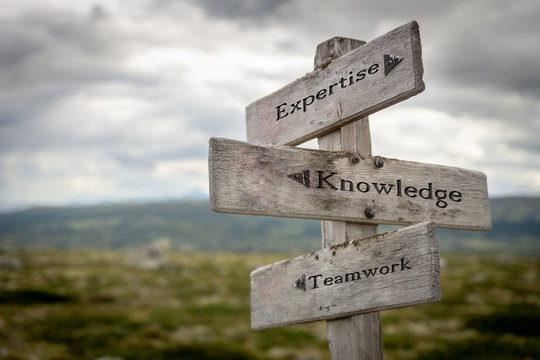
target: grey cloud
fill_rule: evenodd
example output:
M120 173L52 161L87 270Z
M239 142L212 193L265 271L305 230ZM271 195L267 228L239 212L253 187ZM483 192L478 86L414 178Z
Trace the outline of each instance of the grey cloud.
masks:
M43 49L45 45L39 41L31 34L26 31L25 27L19 24L12 24L8 21L3 21L0 25L0 49L3 49L0 53L0 63L2 64L2 68L8 70L24 61L29 57L37 53Z
M124 151L109 151L106 156L112 159L123 168L136 169L150 171L158 161L164 161L192 159L199 159L207 157L207 144L202 143L195 146L175 149L173 144L171 144L171 148L166 151L155 152L153 153L132 155Z
M477 87L465 88L448 83L442 84L438 83L426 89L425 93L420 95L408 104L403 104L406 106L413 104L430 108L456 116L471 115L480 118L488 118L500 122L511 122L515 125L522 126L540 126L540 123L531 122L531 120L540 117L539 107L533 102L518 97L516 103L499 101L502 98L516 96L510 93L504 93L496 92L488 87L476 88Z
M525 49L509 49L502 44L499 50L490 49L483 45L483 41L473 42L467 41L458 48L461 56L457 55L445 57L445 63L439 68L451 81L465 86L482 87L504 91L515 92L528 97L540 99L540 74L538 70L538 56L540 56L540 50L535 54Z
M538 40L540 25L536 16L540 11L540 3L532 1L508 2L493 2L492 8L485 3L483 8L465 3L460 7L459 15L444 22L440 31L432 24L431 29L440 35L430 38L433 49L430 53L432 67L447 81L469 87L483 87L491 90L511 92L537 99L540 98L540 74L537 70L540 56L540 47L534 45Z
M236 132L243 127L244 119L244 114L236 111L223 109L201 108L197 107L187 111L190 115L188 120L192 128L202 131L208 134L208 137L213 136L222 136L231 135L232 132Z
M106 10L102 5L96 4L91 8L91 10L90 15L92 20L96 21L100 21L107 18L108 14Z
M292 0L274 0L270 1L250 0L190 0L195 4L202 7L202 8L209 16L214 17L235 20L242 19L261 20L277 12L277 11L282 5L290 2Z
M69 13L59 13L47 11L24 14L19 19L3 20L0 24L0 59L2 63L0 70L0 79L4 87L14 91L31 88L34 92L37 86L42 86L46 83L55 85L48 88L57 86L59 82L66 82L75 79L82 81L102 80L119 71L118 60L124 54L125 48L119 34L106 21L96 20L96 16L103 17L104 10L96 11L95 6L85 18Z
M113 25L102 22L108 18L106 12L101 6L91 7L85 17L65 12L54 12L47 10L23 14L17 19L5 20L0 23L0 81L2 85L0 89L0 129L3 134L0 148L4 150L51 148L62 147L71 148L77 145L77 141L67 129L59 133L52 132L42 118L62 100L88 86L112 83L122 83L128 85L133 91L137 88L141 91L157 84L159 80L127 71L121 67L118 60L125 54L122 36L115 32ZM93 145L87 138L85 142L80 142L78 146ZM80 113L62 115L77 118Z
M528 132L524 134L520 138L508 141L508 145L513 148L521 149L532 154L540 154L540 143L538 139L537 133L532 133Z
M99 20L105 18L103 9L96 11L99 7L95 7L88 12L87 16L79 16L75 14L43 11L29 13L17 20L16 24L24 28L32 36L39 40L45 45L56 45L66 46L86 53L97 54L102 53L106 50L108 52L118 47L110 42L110 33L107 32L107 23ZM13 26L13 23L7 22L2 26L10 25Z
M533 102L523 100L513 104L504 103L500 101L487 89L463 91L463 94L455 94L462 88L454 87L455 91L446 92L439 86L426 89L425 93L421 94L410 101L400 106L406 107L411 106L432 109L442 113L447 113L458 119L473 119L486 123L486 131L490 131L490 126L498 125L502 128L509 128L508 133L503 134L506 143L514 149L529 152L533 149L530 144L537 144L540 131L540 108ZM498 98L506 96L503 94L498 94ZM468 126L465 121L463 126Z

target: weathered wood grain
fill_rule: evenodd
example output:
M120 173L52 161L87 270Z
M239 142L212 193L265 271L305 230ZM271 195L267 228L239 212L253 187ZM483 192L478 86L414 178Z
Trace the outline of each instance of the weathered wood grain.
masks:
M379 311L366 314L363 314L327 321L327 336L331 355L333 359L348 360L381 360L383 356L382 327ZM327 135L318 138L320 150L340 151L339 150L355 153L364 158L372 156L369 119L366 117L345 126ZM363 239L375 235L377 231L377 225L371 224L351 223L322 220L322 243L323 249L355 239Z
M277 145L296 145L315 137L323 135L374 112L415 95L424 90L420 37L418 24L413 21L389 32L360 47L345 54L275 92L251 104L246 108L247 142ZM385 62L389 65L385 72Z
M251 323L254 330L320 320L325 320L431 302L440 300L441 294L440 283L439 250L432 223L422 223L365 239L352 241L292 259L282 261L256 269L251 274Z
M371 312L373 313L362 314L354 316L327 321L327 335L332 359L347 360L383 360L383 354L382 327L380 316L380 312Z
M355 156L351 153L302 149L293 147L253 145L234 140L211 138L209 153L210 203L212 210L219 212L371 223L378 224L408 225L424 221L433 221L439 227L474 230L490 230L491 220L485 174L480 172L458 168L382 158L384 165L378 169L374 164L376 158L370 157L354 162ZM366 213L368 207L374 215L371 219Z

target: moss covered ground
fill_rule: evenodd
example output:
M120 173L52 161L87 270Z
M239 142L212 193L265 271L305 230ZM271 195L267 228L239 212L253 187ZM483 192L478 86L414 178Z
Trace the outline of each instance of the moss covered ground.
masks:
M0 359L184 359L321 359L330 359L327 343L325 321L255 332L249 328L249 272L255 268L291 256L193 253L170 253L168 266L158 270L137 269L127 264L128 253L109 251L21 251L15 253L24 266L20 269L0 268ZM382 313L385 359L540 359L540 259L502 255L481 256L456 254L442 254L442 282L443 300L438 303L391 310Z

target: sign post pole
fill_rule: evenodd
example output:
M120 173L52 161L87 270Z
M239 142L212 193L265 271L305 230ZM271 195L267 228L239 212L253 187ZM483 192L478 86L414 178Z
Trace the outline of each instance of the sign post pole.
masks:
M332 359L357 359L374 360L383 358L382 331L380 316L380 312L376 312L335 320L327 320L327 336ZM372 155L369 119L367 117L345 126L327 135L318 138L319 148L323 150L337 151L341 150L351 152L365 158ZM351 240L369 237L377 234L377 225L339 222L321 220L322 230L322 247L327 248ZM364 44L362 41L344 38L333 38L318 45L314 61L315 69L323 65L332 59L340 56Z

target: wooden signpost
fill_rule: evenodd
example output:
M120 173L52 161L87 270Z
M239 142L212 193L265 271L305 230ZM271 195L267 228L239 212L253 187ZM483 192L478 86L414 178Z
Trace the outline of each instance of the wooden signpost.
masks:
M210 187L211 209L219 212L358 222L379 224L408 225L424 221L433 221L439 227L474 230L490 230L491 224L486 178L481 172L451 167L417 163L379 157L362 158L352 153L310 150L293 147L253 145L234 140L211 138L209 151Z
M315 137L323 135L386 107L415 95L424 90L424 84L422 80L423 71L419 30L416 22L410 22L330 62L270 95L255 102L247 107L247 142L277 145L296 145Z
M259 268L251 273L252 290L251 295L251 320L253 329L262 329L299 323L344 317L356 314L390 309L436 301L440 299L439 253L432 223L422 223L365 239L348 242L312 253Z
M322 219L323 250L256 269L251 274L252 328L261 329L319 320L327 320L327 332L332 359L382 359L382 335L379 311L440 300L439 249L432 228L437 227L486 231L492 228L485 175L476 171L372 156L368 115L424 91L419 26L414 20L366 44L354 39L334 38L318 45L314 71L246 108L248 143L212 137L209 150L210 206L216 212ZM286 145L296 145L318 136L320 151L295 148ZM377 224L411 225L393 232L377 235Z

